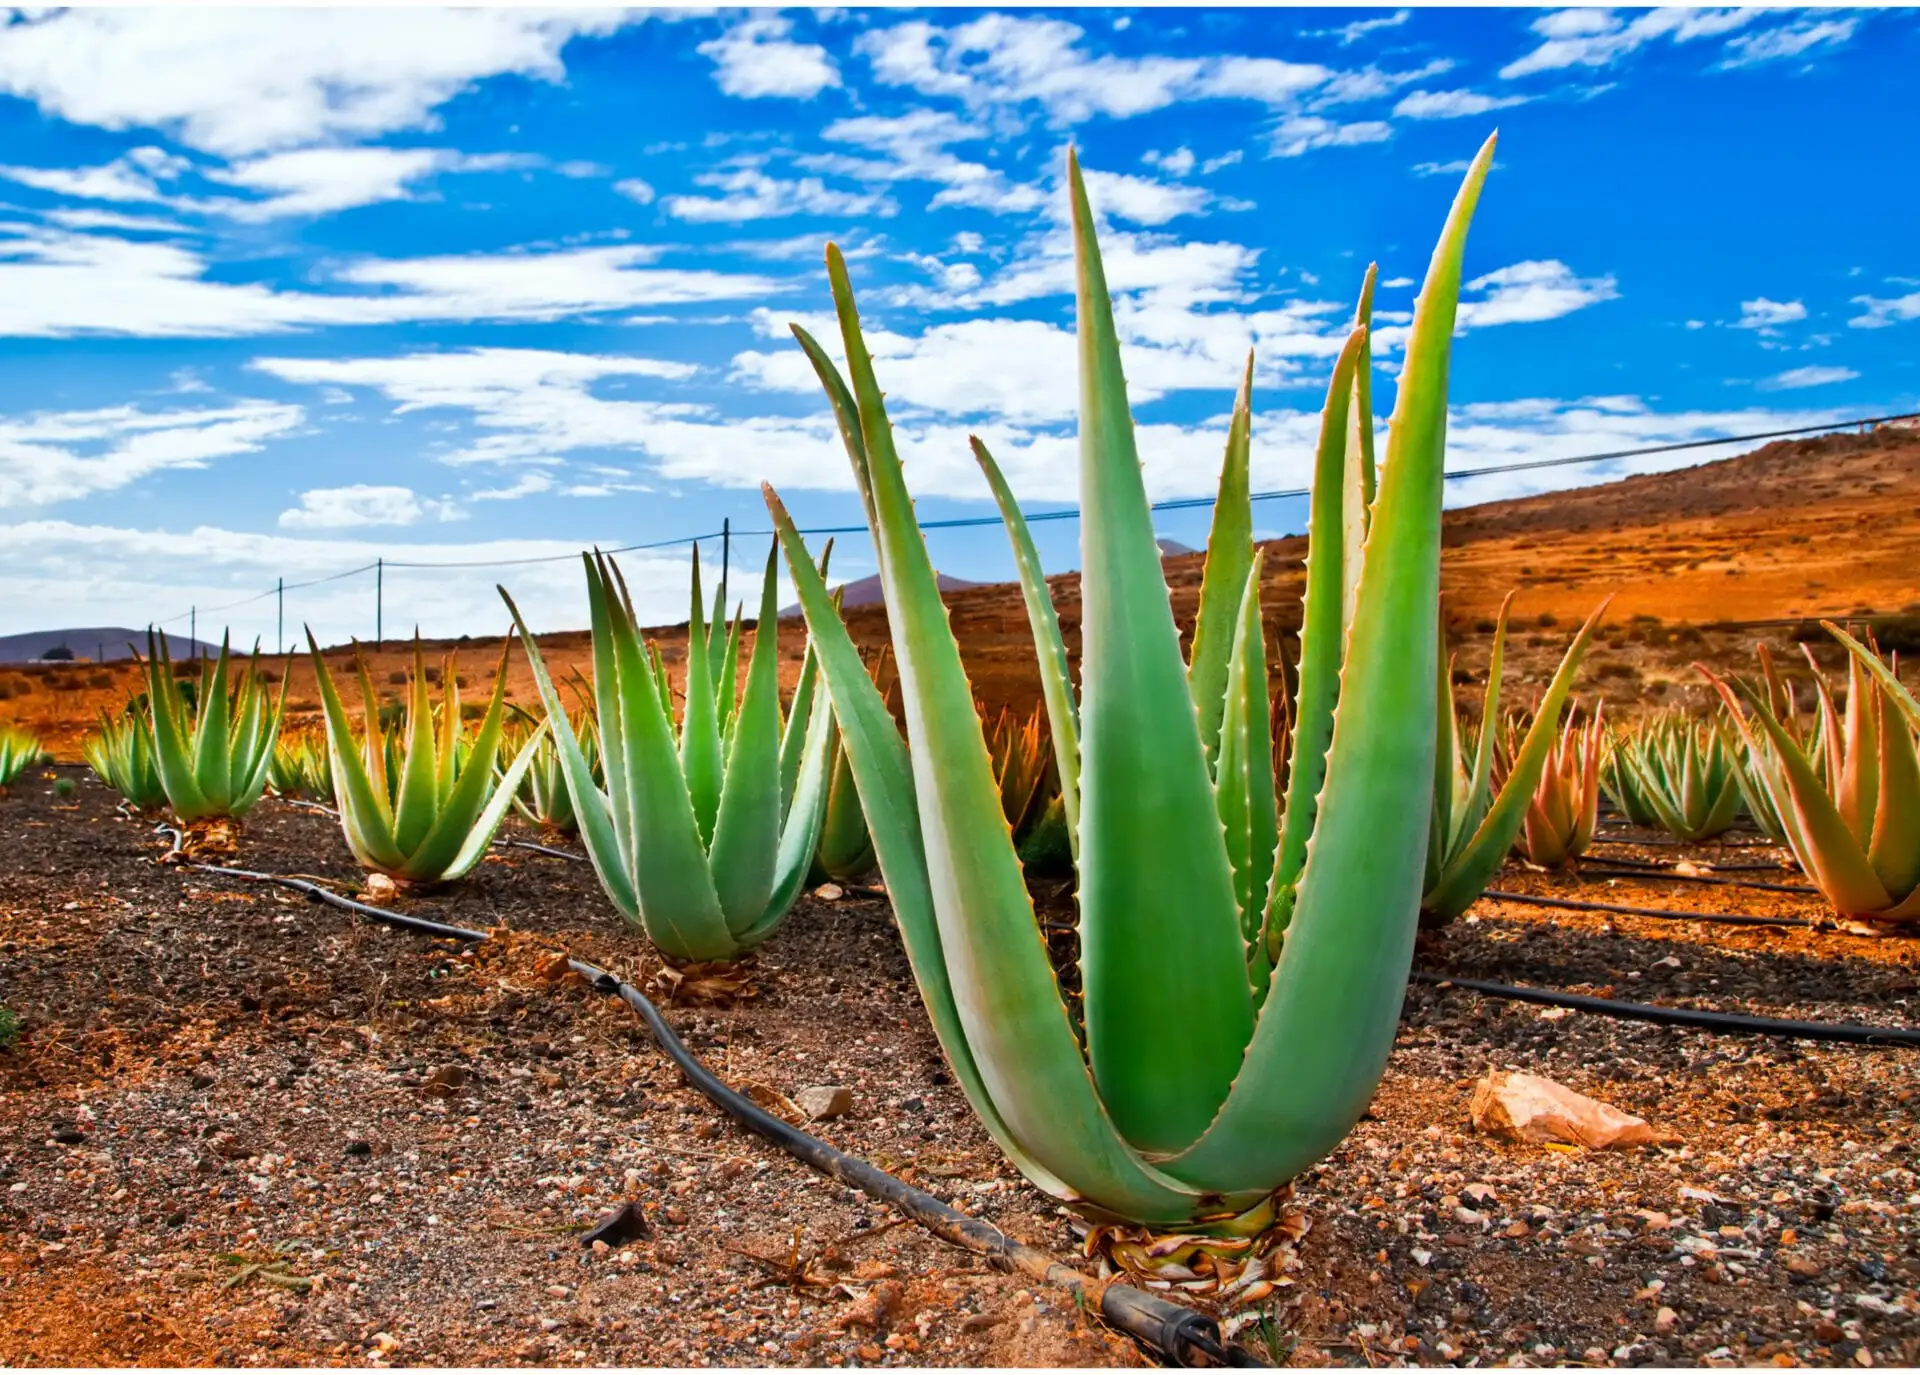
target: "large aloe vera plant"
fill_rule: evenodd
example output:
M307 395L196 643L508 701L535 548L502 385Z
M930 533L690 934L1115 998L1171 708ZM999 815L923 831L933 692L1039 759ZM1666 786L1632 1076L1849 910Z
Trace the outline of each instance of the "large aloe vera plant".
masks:
M1730 683L1703 665L1697 665L1723 697L1745 742L1756 781L1767 793L1798 863L1840 916L1886 922L1920 922L1920 751L1913 732L1920 729L1920 704L1872 649L1832 623L1822 623L1849 650L1849 689L1843 717L1823 679L1819 680L1823 726L1819 740L1828 755L1824 771L1780 716L1766 689L1737 679Z
M1364 542L1348 543L1349 431L1367 335L1364 309L1333 370L1316 458L1305 618L1288 806L1279 814L1270 752L1268 670L1248 491L1249 396L1243 387L1230 429L1191 658L1183 658L1143 484L1108 291L1078 162L1068 162L1078 301L1082 547L1082 687L1075 697L1057 620L1026 524L984 445L975 453L1005 513L1040 659L1054 753L1077 865L1083 1022L1076 1024L1037 928L971 692L913 509L840 251L826 255L850 379L802 328L793 330L824 381L874 535L904 705L907 740L884 708L778 496L766 494L815 643L915 976L950 1064L988 1130L1031 1181L1088 1212L1159 1224L1211 1223L1252 1212L1345 1134L1370 1100L1391 1046L1410 961L1432 787L1439 538L1448 359L1466 230L1493 151L1488 140L1455 201L1415 312L1389 445Z
M1443 664L1437 685L1438 739L1433 801L1421 919L1429 926L1443 926L1462 914L1480 896L1519 837L1550 761L1562 712L1569 700L1579 665L1611 598L1602 601L1575 635L1537 707L1528 730L1512 752L1505 777L1496 789L1493 777L1508 618L1512 595L1508 594L1498 615L1477 736L1462 730L1451 685L1451 664Z
M324 712L335 797L348 846L363 868L401 883L424 887L455 881L470 872L489 848L544 732L536 729L503 772L495 775L505 720L510 639L503 645L489 705L470 738L461 714L455 657L448 654L442 673L443 699L437 712L430 696L422 646L416 638L405 710L391 730L385 725L364 655L355 650L364 711L358 736L316 640L309 631L310 650Z
M603 887L618 910L665 955L682 963L735 961L774 932L799 895L812 862L824 811L831 712L814 685L818 670L809 651L790 714L783 726L779 690L775 552L769 553L744 691L735 696L741 622L723 640L704 615L696 550L686 659L685 706L677 730L665 662L657 646L643 645L626 588L612 559L596 554L585 558L593 642L593 681L605 791L598 786L533 638L511 597L501 588L525 644L558 746L579 830Z
M168 803L177 818L185 823L244 817L263 793L284 706L287 680L283 677L278 698L272 696L259 670L258 651L235 681L225 640L215 661L202 667L191 713L176 682L166 640L149 629L145 661L147 716L153 736L155 764Z

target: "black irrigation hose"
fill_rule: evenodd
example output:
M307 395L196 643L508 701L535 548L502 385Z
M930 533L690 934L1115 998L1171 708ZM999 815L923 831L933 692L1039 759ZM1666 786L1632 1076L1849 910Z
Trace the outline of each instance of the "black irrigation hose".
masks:
M1713 842L1703 841L1690 841L1671 836L1664 836L1647 839L1637 839L1627 836L1596 834L1591 843L1598 843L1653 847L1705 846ZM1739 842L1722 839L1717 842L1718 848L1732 850L1746 850L1778 848L1773 841L1766 839L1746 842Z
M1694 862L1717 873L1725 872L1780 871L1794 869L1794 865L1776 861L1740 861L1724 863L1713 860L1699 860ZM1668 872L1672 867L1668 862L1643 860L1626 856L1592 856L1595 863L1651 871ZM1673 861L1677 863L1690 861Z
M1643 907L1590 902L1524 894L1488 889L1481 895L1492 900L1561 909L1604 912L1616 914L1745 926L1810 927L1814 924L1801 918L1765 916L1735 913L1718 913Z
M780 1119L726 1085L689 1051L654 1005L633 985L591 964L569 957L568 965L599 992L622 999L642 1018L654 1040L695 1088L739 1124L776 1145L812 1169L895 1208L938 1237L981 1255L1001 1269L1017 1270L1035 1281L1072 1292L1084 1305L1090 1297L1088 1277L1031 1246L1013 1240L991 1224L969 1216L859 1158L840 1151ZM1212 1317L1124 1283L1112 1282L1100 1290L1098 1306L1104 1320L1156 1351L1178 1367L1194 1366L1196 1355L1215 1365L1246 1367L1265 1365L1244 1348L1225 1339ZM432 937L474 942L490 939L490 933L435 922L360 903L306 880L195 862L194 870L279 885L335 907Z
M1687 874L1663 870L1637 867L1628 869L1606 869L1594 868L1581 870L1581 876L1588 878L1613 878L1652 883L1665 882L1688 882L1800 895L1818 895L1820 890L1810 885L1773 883L1758 880L1726 878L1708 874Z
M1817 1023L1642 1004L1446 975L1422 970L1412 970L1409 980L1443 989L1455 987L1486 996L1594 1013L1617 1019L1641 1021L1729 1034L1765 1035L1837 1043L1920 1047L1920 1029L1874 1027L1848 1023Z
M578 862L589 862L588 856L558 848L512 838L497 838L493 843L496 847L522 849L548 856Z

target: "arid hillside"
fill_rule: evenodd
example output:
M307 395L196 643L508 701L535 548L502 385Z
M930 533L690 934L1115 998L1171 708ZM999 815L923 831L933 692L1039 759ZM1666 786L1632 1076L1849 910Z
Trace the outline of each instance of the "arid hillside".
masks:
M1521 701L1546 681L1574 626L1608 593L1616 599L1582 676L1582 697L1605 695L1613 712L1679 701L1703 701L1693 660L1745 670L1761 638L1790 651L1804 617L1876 615L1888 647L1920 649L1920 431L1887 427L1871 433L1777 443L1733 459L1576 490L1454 510L1446 514L1443 583L1457 682L1479 681L1500 601L1514 591L1509 701ZM131 666L82 664L0 670L0 718L36 729L62 759L77 759L79 740L100 708L118 709L138 680ZM978 694L986 708L1026 707L1037 699L1038 685L1018 588L1010 583L957 589L947 598ZM1294 536L1268 545L1267 617L1292 659L1306 541ZM1176 612L1190 630L1204 556L1178 553L1165 560ZM429 644L429 661L458 646L468 701L477 697L498 653L497 644ZM588 666L589 640L583 631L541 638L557 677ZM288 704L294 725L316 720L317 696L305 656L292 657ZM1071 649L1078 650L1078 575L1069 573L1051 580ZM383 694L404 680L407 649L392 642L373 655L373 680ZM870 604L850 611L848 621L860 643L877 649L886 636L884 607ZM783 622L783 675L790 683L800 661L802 634ZM513 699L531 705L537 695L517 649L510 681ZM657 630L670 663L682 658L683 626ZM336 672L351 671L345 649L328 654ZM1810 640L1828 661L1823 635Z

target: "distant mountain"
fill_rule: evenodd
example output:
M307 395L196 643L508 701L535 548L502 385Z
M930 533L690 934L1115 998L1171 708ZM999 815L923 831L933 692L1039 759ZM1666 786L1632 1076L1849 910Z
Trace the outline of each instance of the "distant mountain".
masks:
M877 574L844 584L843 609L848 610L884 602L884 595L879 576ZM941 574L936 574L939 590L944 593L985 585L954 578ZM801 616L801 608L797 603L782 609L779 614L782 619Z
M1200 553L1200 551L1173 539L1167 538L1161 538L1156 541L1162 558Z
M0 663L17 664L45 658L51 650L59 657L58 650L65 648L73 659L94 662L122 660L130 657L129 643L136 645L145 653L146 632L125 627L82 627L39 631L0 637ZM168 653L176 659L193 657L197 642L200 650L210 656L218 654L219 645L193 641L184 636L168 633L166 640Z

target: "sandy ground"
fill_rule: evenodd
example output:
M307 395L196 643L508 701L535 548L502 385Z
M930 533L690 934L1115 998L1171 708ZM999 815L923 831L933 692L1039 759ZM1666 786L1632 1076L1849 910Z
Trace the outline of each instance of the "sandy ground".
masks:
M15 1364L1132 1364L1139 1355L1047 1293L994 1273L732 1128L682 1084L624 1008L543 974L543 952L561 944L643 979L657 967L606 906L585 866L510 851L413 911L525 936L472 954L366 925L285 894L153 864L164 843L88 782L66 803L39 777L0 803L0 999L23 1018L21 1041L0 1057L0 1361ZM1239 1316L1242 1340L1298 1363L1669 1364L1920 1363L1920 1057L1909 1051L1707 1036L1414 988L1386 1077L1365 1121L1298 1189L1311 1228L1274 1296ZM1002 1162L947 1078L883 901L806 899L758 962L758 996L728 1008L669 1011L694 1048L736 1085L849 1085L855 1107L820 1133L1060 1256L1074 1252L1070 1221ZM1439 972L1794 1017L1915 1024L1920 944L1813 932L1559 912L1485 901L1467 919L1424 941L1416 964ZM1676 1139L1659 1148L1588 1153L1506 1144L1471 1129L1470 1086L1491 1067L1546 1074L1644 1116ZM1502 886L1689 910L1811 915L1815 900L1756 889L1509 873ZM330 820L268 800L249 822L240 858L262 868L351 881L352 862ZM653 1234L602 1253L581 1250L576 1231L627 1198L642 1204ZM1767 851L1607 846L1614 855L1762 863Z

